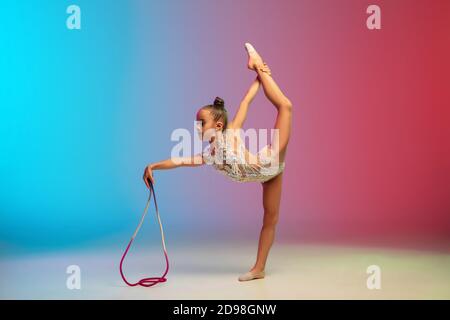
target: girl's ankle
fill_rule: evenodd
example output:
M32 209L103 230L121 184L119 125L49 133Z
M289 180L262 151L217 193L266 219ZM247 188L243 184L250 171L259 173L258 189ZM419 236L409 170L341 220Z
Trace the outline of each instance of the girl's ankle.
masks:
M254 273L259 272L257 273L262 272L263 272L265 268L255 267L254 266L251 270L251 272L256 272Z

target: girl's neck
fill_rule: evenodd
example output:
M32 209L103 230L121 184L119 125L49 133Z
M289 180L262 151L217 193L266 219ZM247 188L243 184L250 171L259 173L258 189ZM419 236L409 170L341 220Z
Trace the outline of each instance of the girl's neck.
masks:
M220 139L222 138L223 134L223 132L221 131L217 131L215 135L213 135L209 141L210 144L212 144L216 142Z

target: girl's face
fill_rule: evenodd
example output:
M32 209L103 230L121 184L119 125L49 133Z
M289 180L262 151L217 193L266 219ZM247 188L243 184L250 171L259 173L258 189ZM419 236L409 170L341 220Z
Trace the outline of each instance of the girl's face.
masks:
M220 120L215 122L209 110L201 109L197 112L196 118L197 122L196 127L197 132L199 136L202 141L208 140L208 142L217 130L222 130L224 124Z

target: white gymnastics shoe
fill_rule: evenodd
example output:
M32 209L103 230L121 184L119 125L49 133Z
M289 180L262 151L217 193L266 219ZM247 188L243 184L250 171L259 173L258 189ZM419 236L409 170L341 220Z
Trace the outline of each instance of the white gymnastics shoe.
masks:
M247 51L249 58L247 67L252 70L255 70L255 68L260 68L264 65L263 60L261 57L255 49L249 42L245 43L245 47Z
M253 46L249 43L247 43L249 42L245 43L245 48L246 48L248 53L250 54L251 53L256 52L256 51Z
M241 281L246 281L258 279L263 279L265 276L265 271L257 272L252 272L250 271L246 273L240 276L239 276L238 280Z

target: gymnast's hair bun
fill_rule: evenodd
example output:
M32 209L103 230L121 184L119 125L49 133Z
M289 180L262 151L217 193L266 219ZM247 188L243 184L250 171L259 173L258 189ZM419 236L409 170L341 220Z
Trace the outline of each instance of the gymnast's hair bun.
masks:
M221 108L224 108L224 100L222 98L218 97L216 97L214 101L214 106Z

